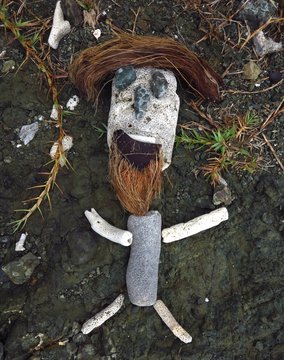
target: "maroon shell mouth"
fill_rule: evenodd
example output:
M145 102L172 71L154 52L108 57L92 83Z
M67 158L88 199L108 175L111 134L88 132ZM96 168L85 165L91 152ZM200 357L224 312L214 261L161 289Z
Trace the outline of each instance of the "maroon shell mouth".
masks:
M148 166L151 160L156 160L159 156L161 148L161 145L159 144L148 143L136 140L135 140L122 130L117 130L113 136L113 140L116 144L123 157L128 160L131 165L135 167L139 170L141 170Z

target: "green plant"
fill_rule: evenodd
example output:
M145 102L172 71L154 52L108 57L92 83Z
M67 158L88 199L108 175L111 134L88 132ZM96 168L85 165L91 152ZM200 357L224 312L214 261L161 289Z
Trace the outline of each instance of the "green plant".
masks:
M98 136L99 140L101 138L107 134L107 125L103 123L102 124L101 123L102 127L100 127L93 125L93 127Z
M176 136L176 145L178 146L182 144L189 149L205 150L207 157L206 163L201 166L201 170L203 170L204 174L209 177L213 184L217 184L220 178L222 171L226 171L230 168L235 168L240 171L247 171L251 173L257 170L259 166L259 158L254 152L251 141L256 135L258 127L260 123L258 116L254 111L248 111L244 116L238 117L229 117L223 126L219 126L218 128L211 131L207 130L200 130L192 129L182 125L180 134Z

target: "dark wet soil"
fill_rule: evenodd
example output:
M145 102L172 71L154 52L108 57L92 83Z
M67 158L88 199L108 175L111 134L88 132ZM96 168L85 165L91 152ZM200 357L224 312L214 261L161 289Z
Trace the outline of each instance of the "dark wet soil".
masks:
M127 215L121 207L108 181L108 150L105 136L100 137L95 128L107 123L110 88L105 89L97 109L82 98L76 110L64 119L64 127L74 140L74 146L67 155L74 171L63 168L57 179L63 194L55 187L51 193L52 211L48 209L47 201L42 208L44 219L36 212L23 230L28 233L24 252L15 252L15 245L23 231L12 232L10 222L18 218L13 210L23 208L22 201L30 197L28 187L40 184L43 179L39 174L49 160L48 152L56 137L57 130L41 118L48 120L52 106L45 84L36 67L30 61L18 70L25 53L9 33L0 28L0 52L6 48L6 55L0 62L0 70L9 59L15 61L15 68L0 74L0 262L3 267L30 252L39 259L39 264L24 284L16 284L0 269L0 359L12 360L29 359L38 360L87 359L185 359L196 360L267 359L284 360L284 178L283 173L266 144L259 144L265 166L254 174L231 171L224 174L235 200L228 206L229 220L217 227L179 242L162 245L158 297L164 301L181 324L193 337L193 343L183 345L164 325L152 307L142 308L133 306L127 298L123 307L116 316L88 335L84 335L79 331L85 321L110 303L121 293L126 294L125 274L129 253L129 249L107 241L90 230L84 211L93 207L108 221L121 228L126 228ZM204 58L221 74L230 66L229 74L225 75L223 100L217 104L202 103L206 113L220 114L229 108L234 113L243 113L253 108L263 120L278 106L283 96L283 85L264 92L248 94L225 92L229 90L256 91L258 87L244 79L239 72L249 59L257 60L262 70L261 90L272 86L266 76L269 71L283 69L283 53L274 53L258 60L250 43L241 51L221 39L211 38L198 42L204 35L200 14L180 1L108 1L100 5L100 10L105 10L116 25L125 30L133 29L135 14L138 10L136 33L175 37ZM199 150L190 151L180 145L175 149L172 164L166 171L162 193L152 206L161 212L164 227L183 222L210 211L216 207L212 204L213 188L201 174L195 176L205 153ZM66 67L75 51L97 44L90 28L79 25L60 43L59 50L53 51L53 59ZM279 158L283 160L284 148L283 113L264 131ZM29 145L17 147L20 143L18 134L21 127L39 119L39 131ZM27 6L33 6L33 12L42 17L53 16L54 1L27 2ZM179 123L203 120L182 101ZM62 80L61 102L64 106L68 99L78 92L68 80ZM219 16L232 12L238 7L239 1L220 1ZM102 23L100 43L110 37L109 27ZM236 28L228 26L225 30L233 42L237 42ZM184 90L179 88L180 95L184 99Z

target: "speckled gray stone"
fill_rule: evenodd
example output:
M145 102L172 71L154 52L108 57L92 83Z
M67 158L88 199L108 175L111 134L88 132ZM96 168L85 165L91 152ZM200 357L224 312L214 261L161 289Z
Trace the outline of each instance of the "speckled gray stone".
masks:
M40 261L39 261L38 257L37 257L31 253L28 253L23 256L9 263L2 267L2 270L7 274L11 281L15 284L22 284L29 280L35 268L39 265Z
M117 70L114 79L114 84L118 91L121 91L125 89L130 85L136 80L136 74L135 70L133 66L127 66Z
M150 81L150 87L153 94L158 99L164 96L168 88L168 82L165 77L163 73L159 71L155 71L154 73L153 71L152 77Z
M128 230L133 233L133 238L126 276L126 281L129 298L134 305L141 306L151 306L157 301L158 275L158 270L161 245L161 214L157 211L150 211L144 216L137 216L131 215L128 220Z
M107 136L108 146L112 147L114 135L116 131L123 130L128 136L134 136L151 137L151 142L162 146L163 171L171 164L172 155L175 139L180 101L176 92L177 86L177 81L174 75L171 71L152 68L135 68L137 79L123 91L118 91L113 80L112 90L111 105L109 115L107 131ZM137 119L134 108L134 97L135 89L141 85L149 90L150 98L145 116L141 119ZM154 71L160 71L164 76L169 84L166 92L161 99L157 99L153 94L150 88L150 82Z
M147 88L142 85L140 85L135 89L134 94L134 106L135 114L137 119L142 119L144 116L147 110L148 105L150 98L150 94Z

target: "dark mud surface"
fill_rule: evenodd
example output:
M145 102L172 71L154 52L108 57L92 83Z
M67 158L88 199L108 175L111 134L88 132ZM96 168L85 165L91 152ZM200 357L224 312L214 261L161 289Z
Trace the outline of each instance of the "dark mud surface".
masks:
M228 207L229 220L215 228L174 244L162 244L158 297L164 301L181 324L193 337L193 343L184 344L174 337L152 308L134 307L127 298L123 307L116 316L88 335L84 335L79 331L85 321L110 303L121 293L126 294L125 277L129 249L110 242L92 232L83 212L93 206L108 221L121 228L126 228L127 215L121 207L108 181L108 151L105 135L100 138L95 128L107 123L110 88L105 89L97 110L81 98L77 109L64 120L64 128L74 138L74 145L67 156L75 171L63 168L57 179L63 194L56 188L51 192L52 211L49 211L47 201L42 208L44 219L36 212L23 230L28 233L24 252L15 252L15 245L23 231L12 232L9 222L18 218L13 211L23 207L22 201L30 197L28 187L42 183L43 165L50 160L48 153L51 145L56 139L56 130L43 120L39 120L39 131L29 145L17 147L20 143L18 135L20 127L42 118L49 119L52 102L36 68L30 61L16 72L24 57L24 51L9 33L0 28L0 52L6 48L5 57L0 60L0 70L8 60L14 60L15 68L0 74L0 258L1 266L12 264L28 253L36 256L36 266L31 275L20 284L16 284L0 269L0 359L14 360L109 359L187 359L196 360L267 359L284 360L284 244L284 178L283 173L266 145L261 143L264 168L253 174L230 171L223 174L235 199ZM260 89L242 77L240 71L249 59L257 60L262 70L260 90L272 86L266 76L269 71L283 69L283 52L270 54L259 60L254 53L250 43L241 51L219 39L214 38L195 43L205 35L200 26L200 16L195 10L185 9L184 4L173 1L104 1L100 6L116 25L125 30L133 28L135 13L140 8L136 23L136 33L141 34L167 35L178 39L204 58L221 74L232 64L224 80L223 100L217 104L203 103L204 111L211 112L230 109L234 113L243 113L254 108L263 121L278 106L283 96L283 85L260 93L232 93L225 90L254 91ZM172 164L165 173L162 194L152 207L161 211L164 227L183 222L210 211L215 208L212 202L213 188L201 174L196 174L204 155L202 151L190 151L180 146L175 149ZM53 56L65 68L69 63L73 53L96 43L90 28L79 26L63 39ZM264 130L279 158L283 160L284 148L284 114ZM37 1L33 6L33 12L42 17L52 16L55 2ZM179 123L203 120L182 101ZM59 96L63 105L78 91L66 80ZM235 11L239 1L220 1L220 16ZM97 41L102 42L111 36L107 25L101 23L102 37ZM237 42L236 29L228 26L232 42ZM277 33L274 40L281 41Z

